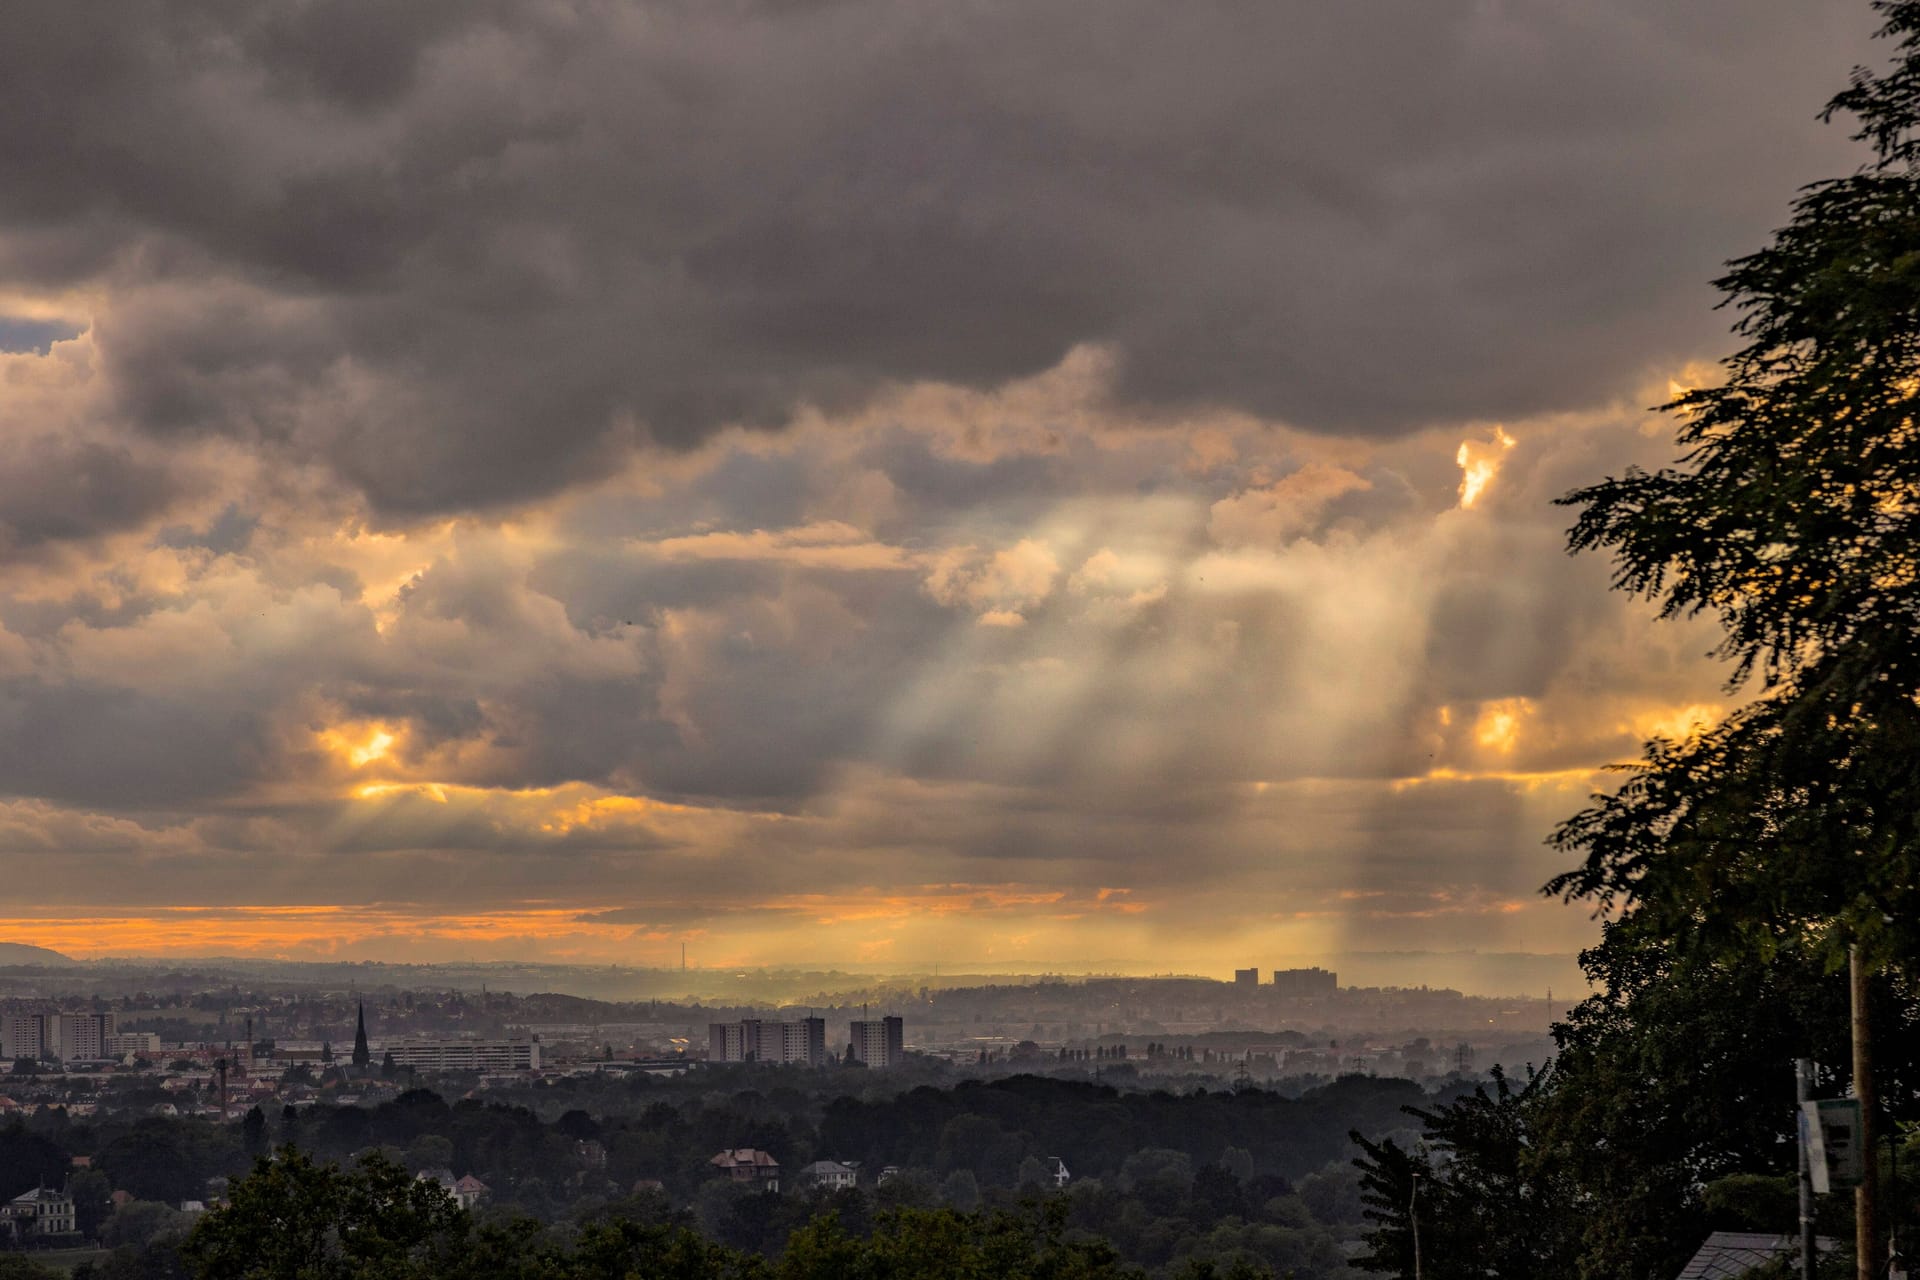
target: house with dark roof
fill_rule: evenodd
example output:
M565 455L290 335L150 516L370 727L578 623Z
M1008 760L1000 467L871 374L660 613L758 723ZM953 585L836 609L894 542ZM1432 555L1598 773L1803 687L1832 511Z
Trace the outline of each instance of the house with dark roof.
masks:
M751 1185L768 1192L777 1192L779 1188L780 1164L770 1153L752 1148L726 1149L710 1159L709 1165L725 1173L736 1184Z

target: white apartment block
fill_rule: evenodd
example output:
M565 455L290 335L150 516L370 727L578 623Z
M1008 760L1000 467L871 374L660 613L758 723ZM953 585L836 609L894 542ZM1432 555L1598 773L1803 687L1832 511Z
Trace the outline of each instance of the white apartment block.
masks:
M52 1028L50 1052L62 1061L91 1061L108 1057L107 1040L117 1032L114 1013L84 1014L61 1013L49 1016L49 1024Z
M903 1019L898 1016L888 1016L878 1019L853 1021L850 1025L850 1041L854 1059L871 1067L889 1067L901 1062L904 1053L903 1032Z
M493 1072L537 1069L540 1065L540 1045L531 1040L470 1040L404 1039L387 1042L371 1050L377 1063L383 1054L390 1054L397 1065L425 1072L477 1071Z
M160 1036L153 1032L118 1032L105 1037L104 1057L122 1059L129 1055L151 1055L160 1053L162 1048Z
M732 1063L754 1061L822 1066L826 1059L825 1020L820 1018L806 1018L787 1022L753 1019L730 1023L711 1023L709 1030L709 1062Z

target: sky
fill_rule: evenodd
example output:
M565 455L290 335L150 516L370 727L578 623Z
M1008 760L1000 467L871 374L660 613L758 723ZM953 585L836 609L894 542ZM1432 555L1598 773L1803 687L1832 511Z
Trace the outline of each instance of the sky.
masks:
M1564 860L1543 841L1655 733L1679 734L1735 705L1705 623L1665 621L1610 590L1607 563L1564 554L1568 489L1673 458L1672 423L1648 408L1707 379L1731 341L1710 280L1784 221L1794 190L1863 158L1820 106L1874 50L1872 12L1856 0L1436 0L1171 5L1124 0L101 0L15 0L0 53L0 859L0 937L87 956L145 954L677 964L983 965L1217 974L1353 951L1571 953L1596 935L1589 909L1539 895Z

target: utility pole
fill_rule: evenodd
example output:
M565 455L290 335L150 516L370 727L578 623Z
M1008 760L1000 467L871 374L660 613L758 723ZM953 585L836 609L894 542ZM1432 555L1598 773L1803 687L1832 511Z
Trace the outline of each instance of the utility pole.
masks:
M1877 1161L1873 1139L1875 1096L1872 1073L1868 1000L1869 994L1868 974L1857 942L1849 948L1854 1093L1860 1109L1857 1149L1863 1153L1861 1181L1855 1189L1857 1280L1879 1280L1881 1271L1875 1215L1877 1200Z
M1422 1280L1422 1263L1418 1228L1417 1203L1419 1184L1419 1175L1415 1172L1412 1176L1412 1188L1409 1204L1409 1210L1412 1235L1412 1243L1414 1274L1414 1280Z
M1804 1104L1810 1100L1813 1085L1814 1065L1810 1058L1796 1059L1796 1102L1802 1104L1795 1119L1799 1133L1798 1192L1800 1239L1800 1280L1815 1280L1816 1253L1815 1234L1815 1214L1813 1197L1808 1126Z

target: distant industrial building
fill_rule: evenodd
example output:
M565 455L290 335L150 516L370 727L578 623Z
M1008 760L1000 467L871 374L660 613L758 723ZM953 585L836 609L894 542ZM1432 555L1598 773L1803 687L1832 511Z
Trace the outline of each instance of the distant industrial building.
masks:
M540 1067L540 1044L534 1040L402 1039L388 1042L382 1048L392 1057L396 1065L426 1072L478 1071L491 1072L532 1070Z
M790 1063L819 1067L826 1061L825 1019L810 1017L792 1021L748 1019L730 1023L712 1023L709 1027L709 1061L720 1063L759 1062Z
M904 1056L903 1019L898 1016L887 1016L877 1020L855 1020L850 1023L850 1040L853 1059L872 1067L890 1067L899 1063Z
M1256 967L1247 969L1238 969L1234 971L1234 983L1237 988L1250 988L1257 987L1259 982L1259 971Z
M1285 997L1329 997L1337 992L1337 975L1333 972L1316 968L1275 970L1273 976L1273 986L1276 994Z

